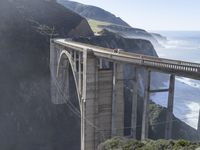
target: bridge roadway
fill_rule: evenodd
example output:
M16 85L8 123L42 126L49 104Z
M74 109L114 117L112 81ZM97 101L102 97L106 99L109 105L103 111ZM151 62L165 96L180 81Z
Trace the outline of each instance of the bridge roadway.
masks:
M96 57L112 60L115 61L120 61L125 63L129 63L143 67L149 68L152 71L156 71L165 73L169 74L173 74L179 76L195 79L200 80L200 64L196 63L189 62L177 60L168 59L145 55L133 53L131 52L126 52L122 50L118 49L110 49L92 45L86 44L70 41L63 39L57 39L53 41L63 47L65 47L75 49L80 51L89 50L93 52Z

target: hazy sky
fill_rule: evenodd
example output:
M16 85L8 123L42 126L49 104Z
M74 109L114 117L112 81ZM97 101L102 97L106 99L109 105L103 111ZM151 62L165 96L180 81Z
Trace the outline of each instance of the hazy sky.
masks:
M115 15L120 17L134 27L143 28L147 30L199 30L200 32L200 0L73 0L75 1L87 4L98 6L115 14Z

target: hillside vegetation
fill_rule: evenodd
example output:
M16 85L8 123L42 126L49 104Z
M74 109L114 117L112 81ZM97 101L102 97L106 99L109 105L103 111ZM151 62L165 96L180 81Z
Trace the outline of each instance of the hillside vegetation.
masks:
M130 27L127 23L120 18L115 16L115 15L101 8L89 5L85 5L80 3L75 2L66 0L56 0L67 8L73 11L86 18L90 19L94 19L100 21L107 22L124 26Z
M116 33L126 38L130 38L139 39L149 40L154 46L156 49L157 47L159 48L163 46L161 44L166 41L166 39L160 35L156 34L153 34L153 35L142 29L137 28L133 28L129 25L123 20L121 18L117 17L111 13L101 8L95 6L87 5L71 1L65 0L57 0L59 4L60 3L61 4L72 11L73 11L86 18L88 21L92 29L95 34L100 35L97 33L101 31L104 29L108 30L108 31ZM162 43L158 43L161 39Z
M98 150L199 150L200 146L200 144L198 143L194 143L184 140L160 140L152 141L154 140L139 141L131 139L128 139L116 137L117 138L115 138L108 140L99 146Z
M103 26L101 25L106 26L113 24L112 23L100 21L92 19L88 19L88 22L91 28L94 33L97 33L103 30L100 26Z

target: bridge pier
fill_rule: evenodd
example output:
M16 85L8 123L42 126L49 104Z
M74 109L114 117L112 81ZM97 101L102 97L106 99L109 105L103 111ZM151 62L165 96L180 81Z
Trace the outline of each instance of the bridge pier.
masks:
M112 137L116 136L116 129L115 124L116 116L115 112L116 114L116 109L115 111L116 107L116 71L117 65L114 61L113 65L113 69L112 84L112 88L113 86L112 91L112 118L111 116L112 120L111 125L112 125L111 130L112 128L112 135L111 133Z
M97 94L96 96L97 91L96 90L97 82L96 73L97 62L95 56L91 53L87 51L84 51L83 54L83 84L82 103L82 116L83 122L82 120L83 125L82 138L81 144L82 142L82 146L81 150L95 150L95 132L96 126L95 122L96 114L96 107L95 103L97 99Z
M138 74L137 74L138 72L136 66L135 69L135 78L133 79L133 83L132 98L132 106L131 121L131 137L134 139L136 139L137 123L137 103L138 97L137 99L138 93Z
M83 52L83 82L82 105L82 121L83 125L82 130L82 150L95 150L97 147L97 145L114 136L123 136L124 128L124 101L123 88L124 90L123 81L123 65L119 63L113 63L113 69L100 69L98 63L98 59L94 57L92 53Z
M56 98L57 100L56 95L57 91L54 81L56 77L56 71L57 61L58 61L56 56L56 52L57 52L55 48L55 46L53 40L50 40L50 67L51 83L51 100L55 105L56 103Z
M173 116L173 112L174 96L175 80L175 75L170 75L169 87L168 102L167 108L166 121L165 135L165 139L169 139L172 138L172 132Z
M112 137L117 136L123 136L124 128L124 95L123 88L124 90L123 77L123 64L117 63L114 62L113 65L113 85L112 94L112 126Z
M148 138L149 126L149 102L150 88L151 72L152 71L147 70L146 77L145 87L144 98L143 110L142 125L141 140L144 140Z
M99 130L97 132L98 138L96 144L96 148L99 143L103 142L107 139L111 138L111 134L112 130L111 128L112 112L112 74L112 70L110 70L98 69L98 93L97 116L97 120L98 124L97 125Z

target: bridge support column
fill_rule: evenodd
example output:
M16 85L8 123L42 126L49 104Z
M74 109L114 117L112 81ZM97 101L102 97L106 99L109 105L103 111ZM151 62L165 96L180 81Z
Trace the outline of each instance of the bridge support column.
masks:
M138 85L138 80L137 69L135 66L135 79L133 80L133 84L132 99L132 107L131 122L131 137L134 139L136 139L137 123L137 101L138 89L137 91Z
M113 63L113 70L112 85L113 85L112 92L112 105L111 103L112 108L112 112L111 121L112 119L111 125L112 127L111 128L112 132L111 133L112 137L116 136L116 126L115 128L116 124L115 126L116 121L115 123L116 117L116 113L115 115L116 111L115 108L116 110L116 72L117 64L115 63Z
M117 63L113 63L113 82L112 99L112 133L112 137L117 136L123 136L124 130L124 95L123 88L124 90L123 77L123 64Z
M146 81L145 86L144 99L143 112L142 123L142 127L141 140L144 140L148 138L149 124L149 99L150 91L149 93L150 89L150 84L151 76L151 72L148 70L146 74Z
M81 150L95 150L95 134L96 126L95 122L96 116L96 107L97 93L96 89L97 85L96 71L97 63L95 56L89 52L85 51L83 53L83 83L82 104L82 115L81 119L82 119L81 123L82 128L81 137Z
M170 75L169 91L168 100L167 112L166 121L165 136L166 139L170 139L172 135L172 129L173 119L172 121L173 117L172 119L173 115L173 111L174 95L175 79L175 75Z
M53 41L54 40L50 40L50 67L51 83L51 99L53 103L56 103L57 97L56 99L56 94L57 90L55 85L56 73L57 60L55 48Z
M51 83L51 100L53 104L64 104L65 102L64 103L64 98L59 94L61 90L61 88L58 77L57 76L57 71L58 61L60 54L60 50L56 49L55 45L53 40L50 40L50 67Z

